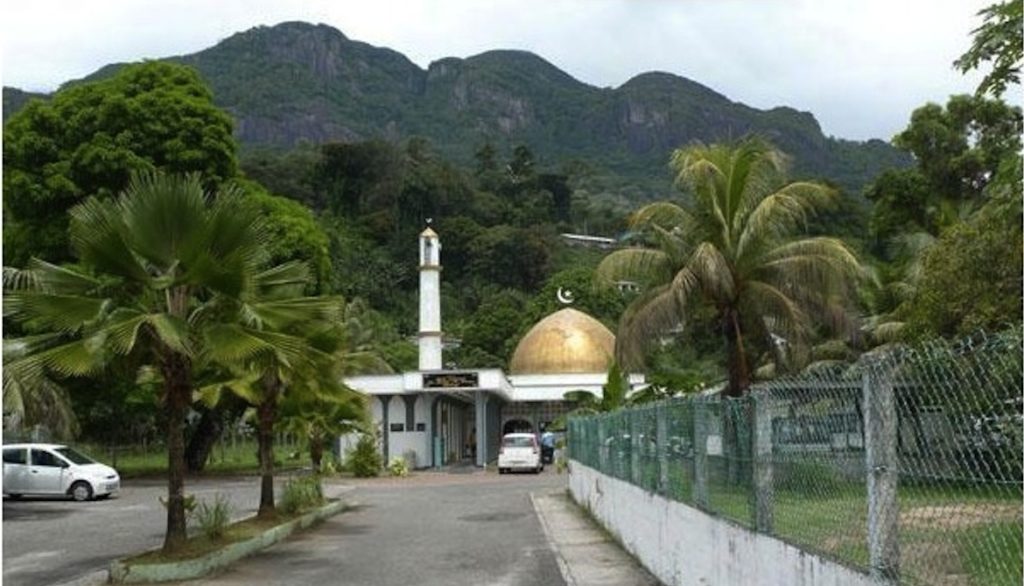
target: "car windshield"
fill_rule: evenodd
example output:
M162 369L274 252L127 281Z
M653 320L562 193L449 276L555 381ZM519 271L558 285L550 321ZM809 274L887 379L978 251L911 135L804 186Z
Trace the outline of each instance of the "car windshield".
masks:
M532 437L505 437L502 444L506 447L533 447L534 443Z
M81 465L95 463L94 460L78 452L71 448L65 447L56 449L55 451L74 463Z

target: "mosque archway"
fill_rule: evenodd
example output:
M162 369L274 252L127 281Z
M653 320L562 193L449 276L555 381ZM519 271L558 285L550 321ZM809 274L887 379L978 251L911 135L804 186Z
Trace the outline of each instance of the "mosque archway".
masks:
M511 433L530 433L534 431L532 423L530 421L522 419L512 419L505 422L502 429L502 434L505 435Z

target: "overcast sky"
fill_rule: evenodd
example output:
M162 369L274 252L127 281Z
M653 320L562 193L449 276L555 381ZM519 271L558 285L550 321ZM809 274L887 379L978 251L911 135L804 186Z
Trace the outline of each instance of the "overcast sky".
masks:
M950 94L972 92L981 76L960 76L950 64L970 46L970 31L981 22L973 15L994 0L428 0L419 1L281 0L34 0L2 3L2 84L38 91L51 91L64 81L86 75L105 64L196 52L240 30L292 20L327 23L354 39L398 50L422 67L444 56L466 57L495 47L532 50L587 84L616 87L638 73L651 70L667 71L693 79L733 99L761 109L784 105L813 112L827 134L853 139L890 138L905 126L912 110L927 101L944 102Z

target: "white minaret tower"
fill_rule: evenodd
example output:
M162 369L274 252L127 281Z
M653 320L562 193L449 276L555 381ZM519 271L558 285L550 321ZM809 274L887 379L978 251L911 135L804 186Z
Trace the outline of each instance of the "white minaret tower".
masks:
M419 237L420 256L419 307L419 370L442 370L442 344L440 294L440 256L441 246L438 235L428 226Z

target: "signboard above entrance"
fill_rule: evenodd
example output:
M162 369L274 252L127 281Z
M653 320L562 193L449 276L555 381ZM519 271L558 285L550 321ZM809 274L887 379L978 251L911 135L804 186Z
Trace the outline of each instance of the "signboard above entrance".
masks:
M448 372L446 373L437 373L423 374L423 388L428 389L442 389L479 388L479 374L476 372Z

